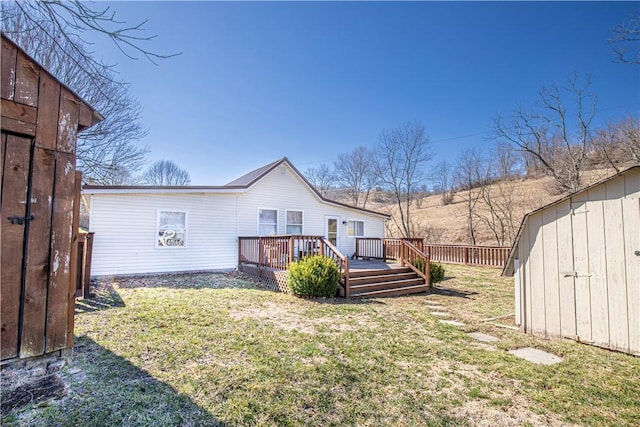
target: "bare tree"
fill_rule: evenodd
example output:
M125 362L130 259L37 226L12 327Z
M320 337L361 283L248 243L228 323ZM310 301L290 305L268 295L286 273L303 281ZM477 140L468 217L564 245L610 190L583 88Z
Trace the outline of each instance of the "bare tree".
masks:
M346 190L354 206L365 208L371 192L376 184L376 179L373 155L371 151L364 146L360 146L349 153L340 154L334 164L334 181L338 187L341 187Z
M178 186L190 184L190 177L189 173L170 160L161 160L153 163L145 172L142 177L143 182L150 185L167 186Z
M308 180L314 187L323 197L327 197L328 193L332 188L335 182L335 178L329 166L323 163L316 168L308 168L305 172L305 176Z
M612 46L618 62L640 65L640 13L636 12L630 16L628 20L622 23L617 27L613 29L613 37L608 40Z
M607 164L616 170L616 172L620 172L621 168L630 165L640 165L640 119L630 116L616 123L609 123L606 127L596 130L592 143L597 156Z
M2 2L2 30L50 72L82 97L106 118L101 122L79 135L77 150L78 166L83 172L86 181L102 184L114 184L133 183L133 177L145 163L145 157L149 150L136 144L147 132L140 123L141 108L137 100L132 96L127 83L117 78L111 67L96 60L82 38L84 32L102 33L113 40L128 57L132 57L132 51L140 53L152 61L166 57L146 51L137 44L151 38L136 36L143 29L142 24L126 27L124 23L117 21L109 7L99 10L92 9L95 5L77 1L44 1Z
M495 145L491 157L494 159L493 164L493 171L495 178L508 179L520 173L521 169L521 156L519 156L513 145L503 141L498 141Z
M398 212L397 216L393 216L393 220L399 231L405 237L412 237L419 233L419 224L411 218L411 205L415 194L414 189L422 185L428 178L426 164L433 159L432 146L423 126L416 122L406 122L397 128L382 131L375 153L375 164L380 186L384 189L391 192Z
M433 180L436 187L436 191L441 193L441 203L446 206L452 203L454 198L455 193L453 190L453 180L452 165L444 159L438 164L434 170Z
M465 209L464 213L467 223L467 231L470 244L475 245L477 241L476 230L477 226L476 221L476 211L478 203L482 196L483 187L486 183L486 173L485 160L481 151L474 147L463 150L457 159L456 165L455 180L458 191L458 195L464 202Z
M575 192L580 188L582 175L586 163L589 144L592 132L591 127L597 101L596 97L588 91L592 81L588 79L581 85L576 74L568 77L568 86L564 87L555 86L545 87L540 90L540 105L533 111L527 111L522 108L515 111L508 120L498 116L494 122L495 140L510 143L538 161L545 172L554 178L559 190L563 192ZM564 98L568 95L574 98L570 109Z

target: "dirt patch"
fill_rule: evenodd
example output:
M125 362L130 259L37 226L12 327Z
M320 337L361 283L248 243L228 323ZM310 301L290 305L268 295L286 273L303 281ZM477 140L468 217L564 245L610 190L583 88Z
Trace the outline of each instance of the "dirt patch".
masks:
M12 412L31 404L35 404L54 399L59 399L66 395L68 391L66 384L57 374L50 374L14 387L6 387L3 380L3 386L1 394L1 415L5 416Z
M255 288L256 286L247 275L240 272L219 273L209 272L207 273L194 273L164 274L137 276L105 277L98 279L96 286L101 287L128 288L160 288L190 289L211 288L215 289L230 288Z
M305 317L303 313L296 311L293 306L279 304L271 302L259 307L236 309L229 312L230 317L236 320L251 319L267 323L289 332L294 330L301 333L312 334L316 334L320 328L334 332L343 332L361 329L364 325L369 328L374 328L378 325L364 317L352 315L348 316L333 316L317 318L311 318Z

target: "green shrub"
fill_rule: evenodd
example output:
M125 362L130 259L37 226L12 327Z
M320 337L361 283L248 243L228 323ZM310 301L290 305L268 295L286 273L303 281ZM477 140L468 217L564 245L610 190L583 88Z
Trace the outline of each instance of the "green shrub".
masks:
M441 264L437 263L431 263L430 266L430 283L433 284L437 283L443 280L444 279L445 271L444 267Z
M298 261L290 264L289 275L289 287L294 295L309 297L332 297L336 294L340 273L338 266L332 259L321 255L316 255L309 257L305 257Z
M430 264L430 283L433 284L440 282L444 279L445 269L441 264L432 262ZM421 271L424 271L425 262L422 258L418 258L414 260L413 259L412 263L415 267Z

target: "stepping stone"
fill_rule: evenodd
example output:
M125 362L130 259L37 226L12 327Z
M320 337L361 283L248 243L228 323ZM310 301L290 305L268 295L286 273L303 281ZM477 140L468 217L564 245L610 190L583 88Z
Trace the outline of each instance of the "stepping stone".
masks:
M533 348L521 348L519 349L511 350L508 352L518 357L519 357L536 364L551 365L559 363L564 359L549 353Z
M491 343L499 341L499 338L489 335L477 332L472 332L474 333L468 333L467 335L479 341L485 342L487 343Z
M439 321L440 323L447 324L455 326L463 326L466 325L462 322L457 321L453 320L444 320L440 319Z
M433 311L435 312L431 312L430 314L437 317L449 317L450 315L448 313L444 312Z
M442 309L443 307L442 305L429 303L424 306L430 309Z

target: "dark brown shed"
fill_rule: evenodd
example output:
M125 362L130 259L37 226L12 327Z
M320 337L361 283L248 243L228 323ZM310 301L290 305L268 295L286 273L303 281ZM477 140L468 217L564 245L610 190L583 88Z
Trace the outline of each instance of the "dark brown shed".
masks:
M0 311L1 334L0 353L2 364L28 357L57 353L72 347L77 244L80 174L75 171L77 133L101 121L102 117L78 96L56 79L2 33L1 79L0 83L1 113L0 168L2 172L1 182L0 255Z

